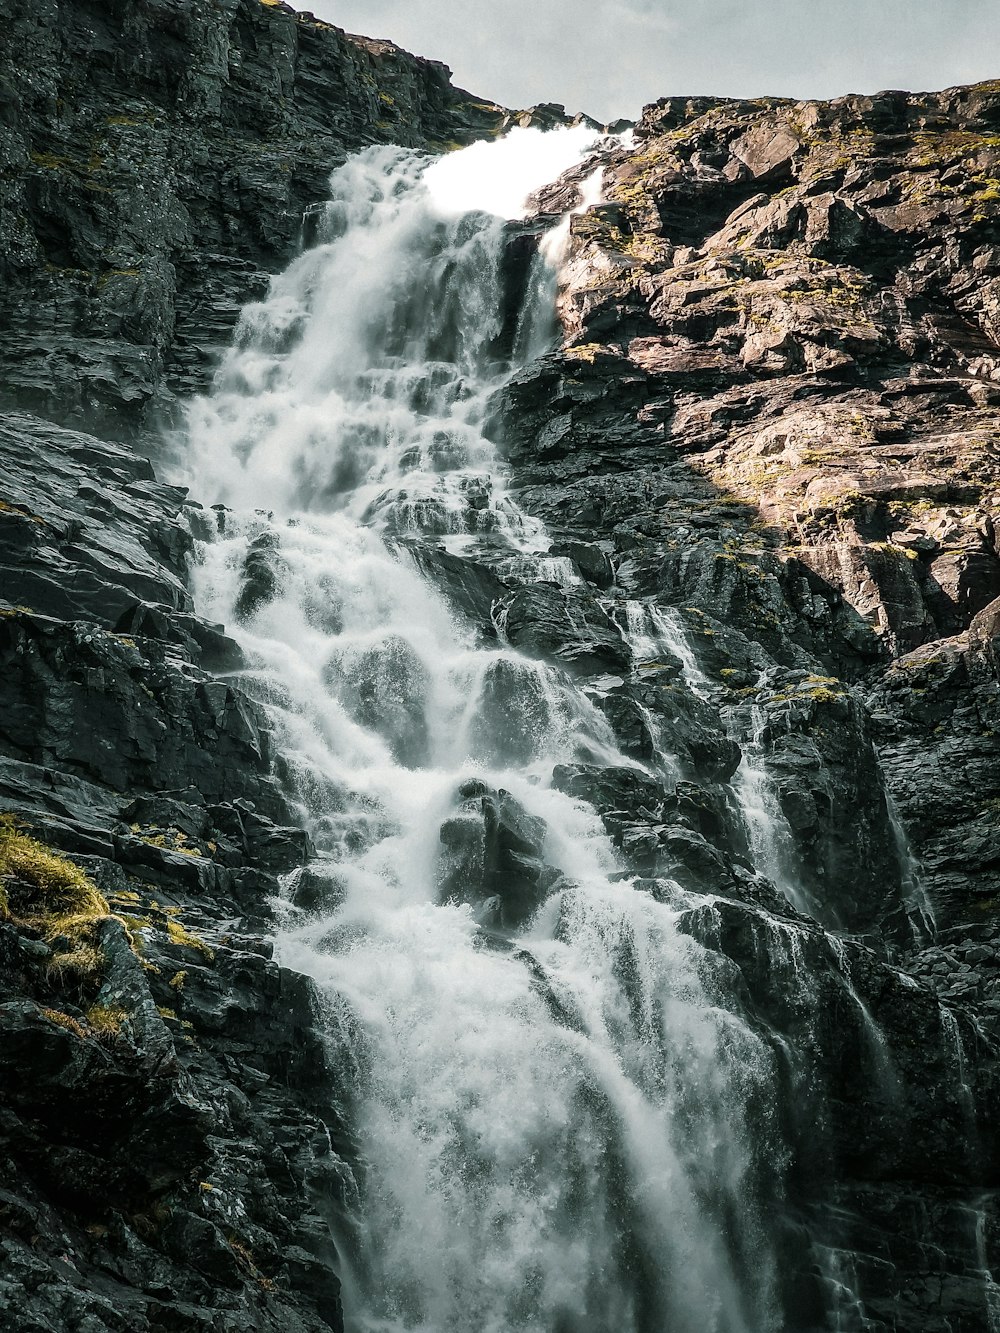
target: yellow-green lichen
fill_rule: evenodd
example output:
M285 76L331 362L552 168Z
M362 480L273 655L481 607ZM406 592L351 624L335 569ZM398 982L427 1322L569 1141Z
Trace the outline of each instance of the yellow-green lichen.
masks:
M201 938L172 917L166 920L166 931L171 941L175 944L200 953L208 960L214 959L214 950Z
M120 1007L95 1004L88 1009L86 1015L87 1025L100 1042L112 1043L121 1035L123 1025L129 1016L127 1011Z
M23 832L12 814L0 815L0 915L38 930L48 939L64 936L78 938L96 922L111 916L108 902L88 875L72 861Z

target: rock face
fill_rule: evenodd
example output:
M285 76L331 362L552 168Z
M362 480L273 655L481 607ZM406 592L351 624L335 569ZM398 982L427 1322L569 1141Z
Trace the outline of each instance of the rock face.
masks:
M28 6L5 0L0 5L0 204L4 218L0 250L0 348L5 402L123 438L168 416L175 398L203 388L244 304L260 295L300 242L304 215L326 198L326 178L349 153L376 142L440 149L494 132L505 122L503 109L452 88L445 66L411 56L388 43L353 36L274 0L157 0L137 6L130 0L49 0Z
M563 878L558 870L545 863L543 846L546 829L544 821L529 814L509 793L490 789L483 782L474 779L464 783L457 794L458 810L441 827L440 889L443 901L470 901L481 924L512 929L526 924Z
M242 665L235 642L193 614L187 583L192 536L216 520L184 506L184 492L159 483L142 455L180 397L205 386L239 312L298 247L331 170L368 143L394 142L436 150L499 130L507 113L451 87L445 67L339 30L270 0L157 0L150 4L48 0L39 6L0 4L0 367L0 477L0 807L14 819L0 825L0 1134L4 1164L0 1204L0 1325L3 1329L336 1330L343 1326L332 1233L351 1210L353 1186L338 1157L348 1138L337 1109L342 1096L307 981L271 961L269 900L310 852L275 779L267 720L245 693L216 675ZM20 910L41 872L57 883L83 876L90 906L73 927ZM268 594L268 551L245 574L246 607Z
M0 868L10 913L0 925L0 1130L4 1145L0 1295L2 1328L324 1329L341 1325L329 1225L348 1204L340 1181L338 1096L307 982L270 961L266 899L309 852L270 773L269 733L255 704L204 668L233 665L237 645L190 613L183 566L190 535L180 516L181 493L153 481L148 463L123 447L11 413L0 431L3 476L0 632L4 688L0 740L0 803L47 847L67 852L104 900L82 944L79 923L53 926L16 910L32 870L7 857L0 825Z
M970 923L991 893L990 857L970 827L993 798L989 712L996 683L992 630L1000 567L994 531L998 411L996 322L991 304L997 271L1000 89L990 83L933 95L888 94L827 103L666 101L647 108L637 130L637 148L614 159L605 176L606 203L574 220L574 259L561 302L568 338L565 348L515 378L498 409L523 498L566 540L601 540L623 589L698 611L708 631L701 666L732 695L762 704L785 688L757 689L760 669L775 665L863 683L890 786L948 918ZM946 795L950 754L962 729L965 796ZM574 190L569 181L541 200L547 208ZM951 850L930 851L942 836Z
M656 745L657 718L671 718L669 748L684 764L674 791L648 789L629 774L588 766L557 770L556 785L594 802L630 867L661 894L664 877L718 898L688 914L686 928L734 961L757 1020L788 1044L792 1208L784 1305L787 1328L829 1327L816 1292L842 1291L838 1327L988 1330L997 1219L995 1146L1000 960L996 831L1000 560L996 541L1000 356L993 290L1000 278L1000 86L990 84L920 96L897 93L820 103L670 99L645 108L633 148L612 155L604 171L604 203L573 219L571 255L560 298L564 347L519 373L496 401L494 433L510 460L520 504L546 520L558 553L599 549L614 579L576 594L597 609L573 617L585 630L566 648L548 600L532 631L564 662L577 650L592 693L627 753L646 760ZM671 618L654 660L595 658L591 625L635 600ZM753 847L753 822L733 820L734 794L745 811L765 795L772 845ZM572 202L593 161L539 196L548 214ZM748 854L776 885L796 887L799 915L746 870Z

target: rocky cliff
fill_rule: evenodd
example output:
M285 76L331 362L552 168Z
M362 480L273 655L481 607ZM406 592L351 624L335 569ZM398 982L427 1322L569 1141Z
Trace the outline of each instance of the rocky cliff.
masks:
M708 931L740 966L764 1021L813 1051L813 1077L837 1084L831 1102L796 1137L804 1214L826 1201L819 1248L862 1301L838 1328L988 1329L996 1227L996 1060L1000 995L997 828L998 438L1000 395L996 304L1000 267L1000 85L987 84L924 96L896 92L824 103L668 99L645 108L633 145L604 169L605 203L572 220L572 255L560 302L566 345L516 376L497 405L497 431L516 476L520 503L545 519L561 553L573 555L596 601L608 585L672 608L684 627L716 719L712 726L677 699L681 660L640 663L637 677L592 690L638 757L649 752L648 710L668 718L697 785L650 820L591 774L569 778L607 811L604 818L637 869L669 872L747 902L705 849L739 850L725 831L726 784L716 756L727 735L761 758L774 781L808 915L868 942L874 952L843 941L826 961L765 939L772 926L729 906ZM889 1081L864 1069L866 1011L887 1044ZM862 1003L853 1018L819 1018L838 976ZM560 607L546 621L554 652L580 618ZM557 213L577 196L572 179L541 196L540 208ZM776 1014L796 993L813 997L807 1019Z
M668 789L633 769L563 764L554 784L598 808L626 869L656 897L668 881L705 897L682 926L726 961L732 994L782 1057L780 1128L790 1167L770 1206L785 1262L782 1297L789 1333L830 1327L986 1333L996 1322L998 1044L1000 1037L999 517L1000 86L807 103L670 100L646 108L633 146L606 159L603 204L576 218L560 306L566 344L518 374L494 405L493 424L522 507L544 518L575 583L517 577L485 546L460 557L423 541L414 556L466 620L574 676L638 764L667 744L680 775ZM227 677L243 665L237 644L194 612L188 586L190 549L226 522L157 480L143 455L179 400L204 386L240 308L305 239L330 168L373 141L443 148L501 128L505 113L451 88L445 69L262 0L1 3L2 51L0 548L0 1128L0 1327L21 1330L339 1329L343 1324L332 1235L356 1207L342 1069L324 1038L313 988L269 957L276 878L309 859L263 710ZM748 755L769 780L782 845L751 847L733 797ZM622 621L629 599L661 608L671 632L643 655ZM247 572L248 597L267 600L272 568L264 546ZM538 198L547 218L578 201L572 177ZM525 876L541 877L539 838L515 849Z
M825 104L665 102L647 108L637 130L637 149L620 155L607 174L606 203L575 221L573 273L561 300L568 345L513 384L510 399L525 411L508 447L530 501L579 536L598 528L613 547L626 586L648 589L742 633L780 671L814 671L859 683L886 772L943 925L982 926L993 909L997 885L991 845L993 649L1000 570L995 522L1000 364L996 339L1000 181L1000 87L980 85L935 95L892 93ZM737 705L771 706L724 630L705 664Z
M499 129L506 113L453 88L444 67L333 27L272 1L49 0L40 5L0 4L0 404L0 630L2 665L0 824L0 1100L0 1327L7 1329L339 1329L341 1318L330 1225L350 1204L336 1087L308 983L271 962L269 901L280 873L301 865L309 848L275 779L267 726L258 706L215 674L240 665L236 644L193 614L187 583L193 520L181 491L158 483L145 456L179 398L206 386L238 313L298 247L332 168L366 144L391 141L440 150Z
M370 143L391 142L442 149L496 131L504 121L503 109L454 89L445 66L413 57L388 43L353 36L274 0L149 0L49 0L30 7L3 0L0 57L0 173L3 395L5 402L125 439L139 426L164 423L176 398L204 388L243 303L262 294L270 274L283 267L301 240L310 208L325 199L327 176L348 154Z

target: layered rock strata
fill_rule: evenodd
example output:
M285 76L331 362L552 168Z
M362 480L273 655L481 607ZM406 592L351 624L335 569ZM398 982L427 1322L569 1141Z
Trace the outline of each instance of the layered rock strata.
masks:
M687 771L666 805L615 790L607 774L569 773L572 789L596 802L631 865L735 900L689 925L737 963L760 1021L787 1041L826 1089L812 1118L792 1127L792 1197L824 1281L847 1292L844 1328L988 1329L996 1226L995 1114L1000 924L996 917L997 539L998 352L994 288L1000 273L1000 86L988 84L925 95L894 93L819 103L669 99L645 108L634 142L604 168L604 203L573 219L571 256L560 300L564 347L519 374L496 403L496 435L508 453L521 505L541 517L612 625L626 600L666 608L681 633L681 655L621 667L605 647L589 687L637 758L650 754L649 712L676 719L685 685L715 712L715 743L728 736L766 770L806 915L827 928L781 926L789 911L741 884L739 834L726 824L732 783L687 745ZM593 162L538 198L549 216L572 204ZM820 1326L822 1315L808 1312L807 1283L787 1296L792 1328ZM689 701L682 732L706 726ZM948 1084L957 1100L930 1108Z
M12 413L0 425L4 496L0 509L0 661L4 684L0 726L0 802L8 814L0 832L4 917L0 925L0 1128L5 1166L0 1199L0 1327L7 1329L323 1329L341 1326L330 1227L350 1204L338 1153L347 1133L338 1118L339 1093L309 984L271 960L269 903L281 875L303 864L309 848L272 775L268 727L257 706L212 671L239 663L237 645L191 612L184 564L193 539L181 513L182 493L154 481L150 465L128 449ZM50 895L83 871L91 892L60 915L32 904L40 885Z
M281 876L300 868L310 849L277 783L264 714L224 673L242 665L236 643L194 614L186 584L194 531L211 527L144 460L183 397L206 386L240 309L308 237L310 207L323 204L329 172L354 151L384 141L441 151L500 129L508 113L452 87L446 68L265 0L0 4L0 406L0 627L3 691L0 725L0 855L5 919L0 924L0 1129L5 1167L0 1195L0 1327L13 1329L340 1329L342 1321L333 1234L351 1207L351 1183L341 1164L340 1082L318 1028L312 987L271 960L271 902ZM38 884L73 886L82 874L89 885L76 923L37 912Z
M175 401L205 387L244 303L259 296L301 243L310 208L325 201L327 176L348 154L374 142L442 149L497 131L505 120L504 110L453 88L446 66L412 56L388 43L351 35L274 0L159 0L137 6L129 0L49 0L28 6L3 0L0 57L0 348L3 401L122 439L169 418Z

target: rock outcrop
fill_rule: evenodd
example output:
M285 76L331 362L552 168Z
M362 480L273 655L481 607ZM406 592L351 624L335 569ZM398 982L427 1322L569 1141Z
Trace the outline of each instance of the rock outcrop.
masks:
M504 110L453 88L445 66L412 56L388 43L353 36L275 0L158 0L137 6L129 0L48 0L30 6L3 0L0 57L0 357L3 367L2 401L121 439L168 420L175 400L205 387L243 305L261 294L300 243L310 208L324 202L328 175L351 152L376 142L441 150L499 130Z
M5 1168L0 1203L0 1328L337 1329L341 1317L329 1228L350 1204L337 1151L347 1134L335 1111L341 1094L317 1022L316 1002L307 981L270 961L268 898L278 891L278 875L300 867L309 850L271 774L268 727L256 704L210 671L239 661L237 645L191 613L183 563L192 538L181 516L182 493L154 481L148 463L126 448L10 413L0 429L4 495L0 510L0 653L4 686L0 725L0 804L11 813L0 827L0 870L5 918L0 925L0 1120ZM61 918L30 904L63 880L75 891Z
M275 777L268 725L258 705L220 675L243 664L234 640L194 615L187 586L192 535L214 522L157 479L145 457L180 398L206 386L239 312L300 245L332 169L365 145L390 141L438 151L499 130L508 113L452 87L445 67L323 23L272 0L157 0L150 4L52 0L33 6L0 3L0 408L0 809L0 1141L0 1328L12 1330L341 1329L335 1233L351 1210L353 1182L339 1159L349 1135L338 1113L344 1091L317 1023L317 1002L309 982L272 962L268 936L278 877L300 869L310 850ZM87 909L52 920L36 907L42 884L77 886Z
M648 758L660 699L683 723L669 745L685 766L672 794L586 767L557 773L557 783L594 802L634 872L718 896L685 916L686 927L737 965L750 1010L789 1052L790 1223L785 1304L788 1328L826 1327L815 1292L839 1290L841 1328L989 1329L997 1212L995 1143L1000 962L996 826L999 558L996 540L1000 356L993 293L1000 276L1000 84L922 95L894 93L819 103L669 99L645 108L633 146L606 159L603 204L573 218L570 262L560 299L565 345L515 377L495 403L495 433L511 464L520 504L547 521L555 553L598 549L614 580L576 594L615 621L617 605L638 601L668 612L677 655L632 662L617 685L600 675L621 668L591 655L595 610L574 616L590 688L628 754ZM749 763L765 776L773 840L764 857L769 877L798 890L798 914L751 875L731 797ZM568 206L595 162L539 195L546 215ZM743 750L740 770L706 762L724 737ZM572 655L550 632L550 649L565 661Z

